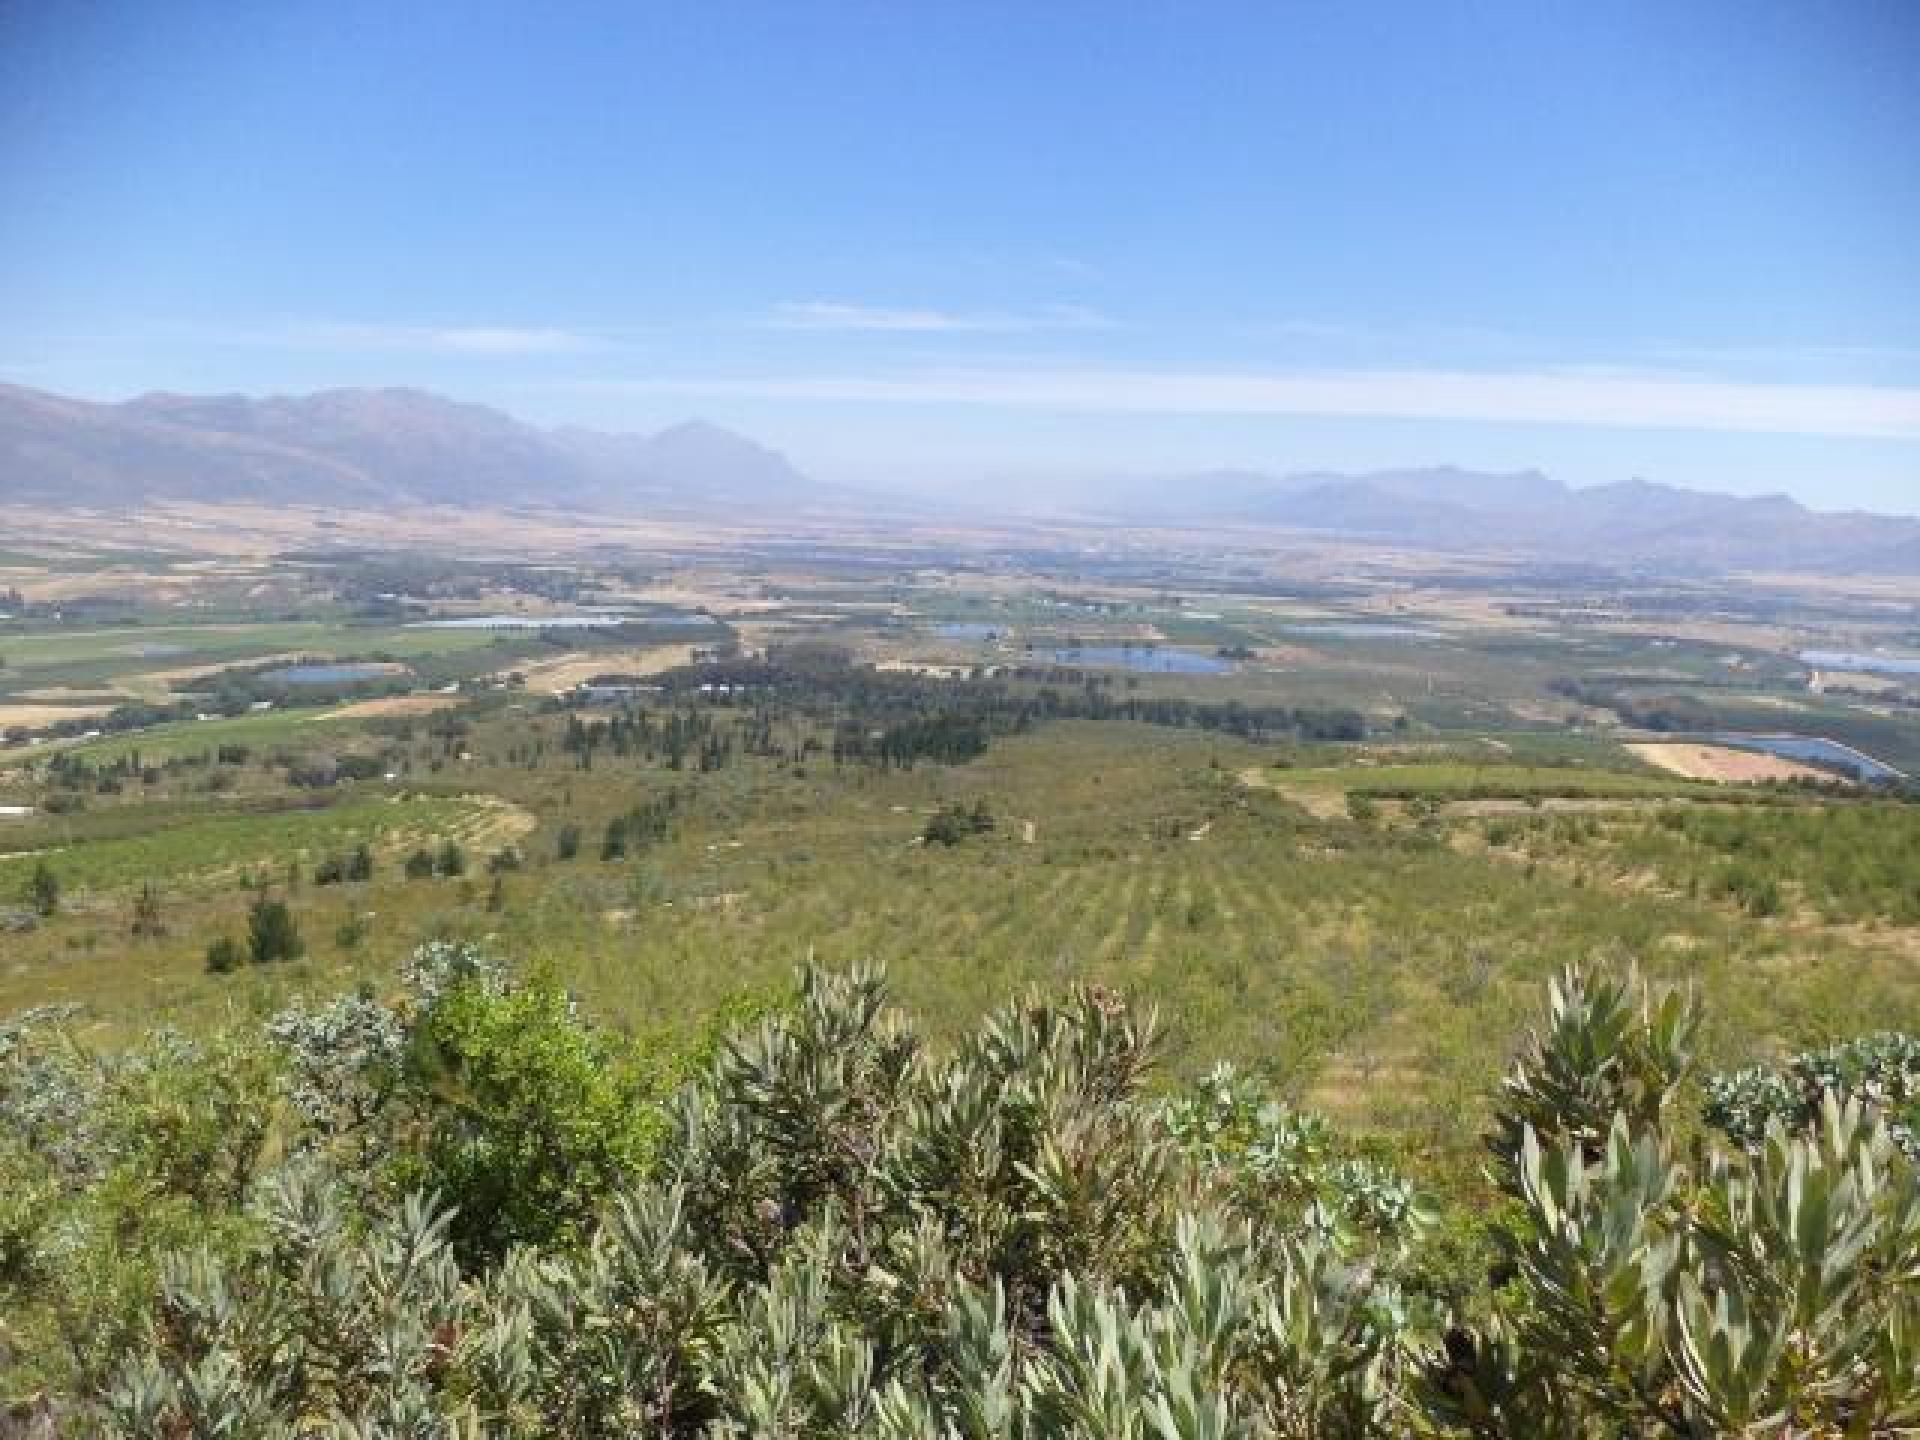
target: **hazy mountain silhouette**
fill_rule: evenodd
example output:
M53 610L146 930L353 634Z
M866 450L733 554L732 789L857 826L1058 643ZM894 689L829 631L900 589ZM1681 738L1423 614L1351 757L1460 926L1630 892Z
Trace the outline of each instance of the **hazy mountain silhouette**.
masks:
M98 508L156 500L229 500L374 508L406 503L696 512L750 507L763 514L846 504L861 497L811 480L775 451L718 426L691 421L650 436L536 427L490 408L411 389L340 389L298 397L152 395L116 405L0 385L0 498ZM1411 546L1496 548L1630 565L1730 568L1793 568L1920 575L1920 519L1814 511L1783 495L1744 498L1634 480L1578 489L1536 471L1482 472L1445 466L1354 475L1316 472L1279 476L1235 470L1165 478L1108 498L1102 509L1114 519L1270 525Z
M1920 519L1856 512L1817 512L1784 495L1741 497L1634 480L1578 489L1536 471L1478 472L1450 466L1349 475L1323 472L1266 477L1239 471L1172 478L1141 486L1109 510L1140 517L1224 520L1273 525L1412 546L1494 547L1628 564L1758 568L1814 568L1920 574Z
M117 405L83 401L0 385L0 498L98 507L161 499L224 500L362 506L397 504L542 505L613 509L751 502L787 509L832 496L773 451L714 425L691 422L651 436L540 429L490 408L407 389L343 389L290 397L149 395Z

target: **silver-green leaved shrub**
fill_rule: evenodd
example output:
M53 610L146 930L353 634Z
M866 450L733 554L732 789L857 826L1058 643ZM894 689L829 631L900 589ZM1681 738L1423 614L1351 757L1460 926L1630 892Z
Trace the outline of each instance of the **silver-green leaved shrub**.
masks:
M1168 1097L1151 1091L1153 1020L1097 989L1010 1005L950 1051L932 1052L890 1006L878 975L805 973L792 1003L735 1036L666 1104L657 1145L584 1234L461 1262L446 1205L426 1194L393 1204L333 1173L319 1147L256 1188L247 1245L169 1263L140 1343L89 1403L102 1432L122 1437L878 1437L889 1440L1366 1440L1370 1437L1896 1436L1920 1427L1920 1198L1913 1169L1874 1112L1830 1097L1812 1126L1771 1125L1760 1145L1716 1150L1695 1138L1689 1093L1697 1004L1625 977L1564 974L1502 1089L1488 1175L1508 1206L1494 1286L1469 1315L1437 1314L1417 1284L1429 1211L1403 1179L1341 1145L1329 1129L1224 1070Z
M1920 1185L1880 1118L1828 1096L1815 1124L1799 1131L1775 1119L1754 1151L1705 1151L1680 1143L1670 1123L1699 1017L1691 999L1568 974L1554 989L1548 1018L1510 1077L1494 1151L1525 1218L1507 1239L1515 1274L1489 1323L1448 1336L1447 1361L1427 1376L1434 1418L1477 1435L1895 1436L1920 1426ZM1604 1133L1594 1133L1603 1096L1615 1106Z
M1791 1129L1804 1130L1818 1122L1826 1100L1853 1100L1879 1113L1896 1143L1911 1157L1920 1159L1920 1037L1894 1032L1885 1032L1791 1056L1781 1067L1753 1066L1708 1078L1706 1118L1743 1146L1756 1150L1764 1141L1769 1125L1777 1119Z
M103 1399L109 1433L146 1436L452 1436L460 1431L443 1398L468 1297L445 1233L450 1216L416 1196L364 1226L343 1206L343 1188L318 1167L296 1166L276 1174L256 1201L259 1237L241 1260L223 1264L205 1250L178 1255L163 1271L150 1352L127 1365Z

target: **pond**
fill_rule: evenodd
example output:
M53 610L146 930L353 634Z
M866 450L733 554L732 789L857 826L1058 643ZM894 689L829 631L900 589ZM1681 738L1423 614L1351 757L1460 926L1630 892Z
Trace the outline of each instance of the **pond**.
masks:
M1854 748L1828 738L1787 735L1757 735L1738 733L1723 733L1711 737L1715 742L1741 749L1752 750L1844 772L1869 783L1891 783L1905 778L1902 772Z
M1291 634L1351 639L1378 639L1399 641L1444 640L1450 638L1442 632L1415 625L1390 622L1336 621L1289 624L1281 627Z
M1905 657L1880 654L1817 650L1800 652L1799 658L1802 663L1817 669L1822 669L1907 676L1920 676L1920 657Z
M1073 647L1034 652L1062 665L1129 670L1144 673L1206 675L1230 673L1234 667L1232 662L1212 654L1166 647L1117 645Z
M614 627L629 624L694 627L709 626L719 623L708 615L688 612L634 613L597 613L544 615L500 614L440 618L410 622L408 628L467 630L490 629L573 629Z
M986 623L964 622L941 623L937 628L937 633L944 638L970 640L993 640L1001 637L1005 631L1005 626Z
M347 685L395 678L406 673L405 667L385 662L359 663L297 664L263 672L260 677L265 682L299 686Z

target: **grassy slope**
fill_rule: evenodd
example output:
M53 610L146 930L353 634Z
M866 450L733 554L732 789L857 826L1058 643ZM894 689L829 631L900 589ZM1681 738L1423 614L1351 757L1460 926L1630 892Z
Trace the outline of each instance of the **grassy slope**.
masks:
M1267 1070L1294 1091L1358 1123L1442 1149L1470 1169L1477 1113L1543 977L1570 960L1638 960L1652 973L1699 982L1713 998L1710 1053L1722 1059L1889 1025L1920 1025L1920 992L1907 954L1868 938L1759 920L1711 897L1620 884L1607 852L1574 844L1544 865L1472 844L1479 822L1368 825L1311 819L1280 796L1247 789L1237 778L1266 753L1222 738L1120 725L1062 724L997 746L979 763L881 774L750 761L698 778L603 757L583 775L556 754L557 719L518 712L483 724L472 741L477 761L436 783L492 792L540 818L529 871L504 877L502 908L486 907L487 878L405 882L390 862L374 885L300 889L293 901L313 944L309 960L266 976L206 977L198 962L208 934L238 927L247 897L236 890L167 896L175 933L162 942L129 943L126 894L102 894L32 937L8 937L0 1009L53 998L85 998L110 1022L199 1024L300 988L315 992L384 975L419 938L440 932L492 937L505 954L553 963L596 1012L635 1027L697 1016L740 987L780 981L799 960L886 962L903 999L950 1033L1023 986L1082 979L1132 990L1161 1007L1179 1071L1225 1055ZM676 786L692 795L673 838L641 856L606 864L594 858L604 819ZM995 834L946 850L913 843L934 806L979 798L1001 818ZM554 832L567 820L586 829L582 858L564 865L551 860ZM349 915L373 915L368 940L349 953L332 936ZM545 735L547 758L528 769L524 749Z

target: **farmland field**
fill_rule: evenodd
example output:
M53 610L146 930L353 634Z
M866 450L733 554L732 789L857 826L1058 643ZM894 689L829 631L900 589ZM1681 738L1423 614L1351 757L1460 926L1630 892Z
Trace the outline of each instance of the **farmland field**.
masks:
M1798 647L1864 643L1814 592L1789 626L1777 600L1731 591L1719 603L1755 609L1700 639L1659 619L1542 619L1563 581L1424 589L1401 556L1363 582L1270 575L1223 591L1213 561L957 557L932 539L919 554L815 557L741 538L739 554L517 561L226 558L212 571L150 560L138 575L69 554L49 602L0 623L0 759L0 1039L57 1023L69 1056L127 1057L132 1078L190 1055L281 1066L256 1038L290 1021L405 1003L423 955L481 953L529 988L505 992L502 1041L548 1003L601 1055L649 1056L638 1075L667 1075L730 1018L791 1004L795 974L880 970L938 1054L1016 996L1086 993L1155 1018L1160 1038L1155 1098L1180 1093L1223 1060L1273 1101L1332 1121L1347 1155L1409 1177L1442 1219L1436 1283L1484 1301L1491 1191L1484 1144L1505 1073L1547 983L1570 967L1676 985L1709 1001L1696 1045L1701 1076L1920 1026L1920 861L1912 790L1727 748L1715 737L1736 727L1839 741L1904 769L1920 751L1920 700L1907 679L1863 693L1813 693ZM707 615L697 638L669 625L420 625L510 613L563 616L616 599L623 611ZM609 1058L562 1088L638 1083ZM35 1339L36 1373L61 1374L60 1349Z
M695 1021L738 991L776 985L799 963L879 962L939 1033L952 1033L1023 987L1095 981L1157 1004L1171 1022L1176 1067L1226 1055L1368 1131L1470 1174L1477 1105L1511 1043L1521 998L1569 961L1626 962L1712 990L1717 1055L1790 1048L1875 1024L1920 1022L1904 850L1867 846L1865 836L1904 834L1905 806L1865 802L1839 782L1728 786L1660 770L1603 701L1631 708L1652 682L1698 697L1727 673L1728 649L1644 633L1469 620L1456 595L1382 614L1331 600L1253 599L1049 571L973 589L918 567L857 583L790 565L771 586L698 561L655 591L662 604L699 600L744 638L719 657L580 630L542 634L280 617L198 624L20 624L0 642L14 693L57 683L137 691L166 669L184 697L231 661L255 713L175 720L0 749L0 800L38 813L0 820L0 895L17 896L44 864L63 890L58 912L7 935L0 1009L78 999L112 1032L162 1016L191 1028L290 989L381 983L422 939L465 935L564 976L593 1012L629 1029ZM206 945L239 929L262 884L284 895L307 933L306 958L267 973L208 974ZM978 748L883 759L846 752L849 730L946 714ZM295 655L323 662L386 657L456 677L335 667L331 694L271 692L271 665ZM1075 653L1167 644L1234 657L1201 673L1075 665ZM1756 650L1739 683L1776 685L1775 720L1798 713L1792 655ZM989 825L956 845L928 841L933 817L977 806ZM315 871L364 842L375 860L371 878L317 884ZM461 875L407 874L405 860L451 842L464 851ZM1861 717L1909 745L1920 726L1878 699ZM1770 897L1739 878L1756 857L1799 878ZM626 669L632 691L591 702L564 687ZM164 932L129 938L140 888L156 894ZM767 666L811 646L837 656L820 671ZM466 613L501 609L497 578ZM337 612L316 568L314 609Z

